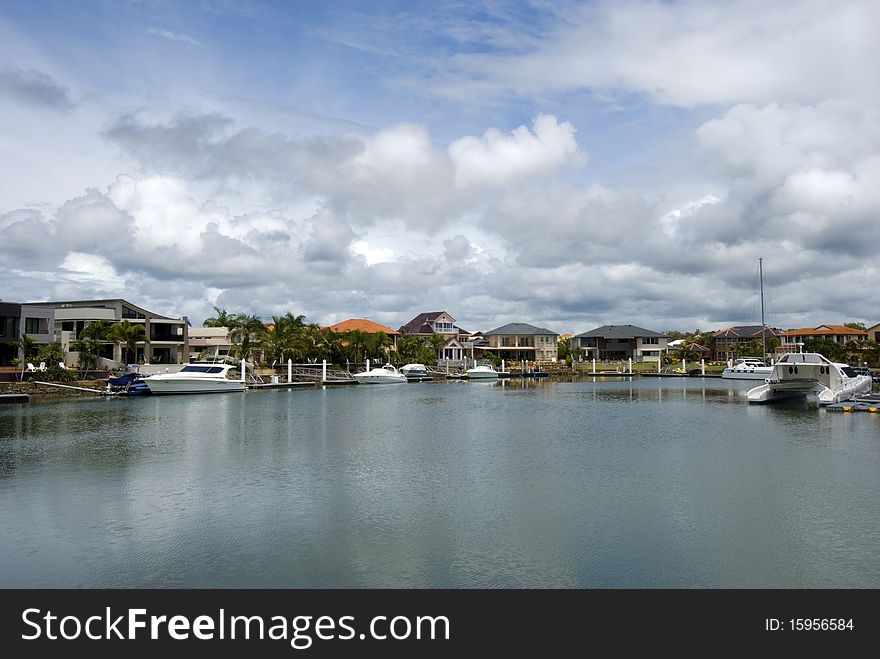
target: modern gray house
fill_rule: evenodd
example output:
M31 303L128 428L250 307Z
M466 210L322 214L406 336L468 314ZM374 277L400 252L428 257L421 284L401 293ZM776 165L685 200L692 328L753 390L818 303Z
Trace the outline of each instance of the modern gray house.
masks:
M53 340L59 341L65 351L71 351L71 345L86 326L97 319L117 323L127 319L131 324L144 325L145 335L150 340L137 343L138 358L147 363L177 364L189 362L188 328L189 324L187 317L171 318L146 310L123 299L104 299L98 300L59 301L31 303L27 306L54 310ZM108 343L106 356L120 363L123 358L121 346Z
M31 305L0 301L0 365L10 365L15 358L21 359L22 355L16 346L23 336L27 336L39 346L45 345L55 340L53 331L54 321L54 310Z
M631 358L635 361L658 361L663 350L667 349L668 337L664 334L632 325L606 325L572 337L572 350L583 350L585 359L610 360L619 360Z

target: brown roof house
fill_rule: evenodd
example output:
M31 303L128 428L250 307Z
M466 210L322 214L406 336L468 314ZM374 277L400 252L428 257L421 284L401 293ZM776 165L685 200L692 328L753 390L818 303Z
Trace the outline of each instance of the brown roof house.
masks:
M402 335L415 335L423 338L428 342L434 334L439 334L444 338L444 342L437 350L437 361L460 361L473 356L473 346L470 333L455 325L455 319L445 311L421 313L398 329Z

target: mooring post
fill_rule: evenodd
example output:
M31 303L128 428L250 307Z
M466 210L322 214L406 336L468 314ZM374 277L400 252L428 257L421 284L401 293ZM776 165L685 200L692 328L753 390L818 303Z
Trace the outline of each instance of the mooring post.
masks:
M323 358L322 363L322 382L326 382L327 380L327 360Z
M288 383L292 383L292 360L293 359L289 358L287 364L287 379Z

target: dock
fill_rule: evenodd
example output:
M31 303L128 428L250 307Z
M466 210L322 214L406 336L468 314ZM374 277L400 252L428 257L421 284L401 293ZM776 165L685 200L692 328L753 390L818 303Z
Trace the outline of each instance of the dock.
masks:
M29 394L2 394L0 397L0 404L8 404L25 403L29 403L30 399Z
M876 413L880 412L880 394L870 394L868 395L859 397L852 400L832 404L825 406L826 410L834 412L861 412Z

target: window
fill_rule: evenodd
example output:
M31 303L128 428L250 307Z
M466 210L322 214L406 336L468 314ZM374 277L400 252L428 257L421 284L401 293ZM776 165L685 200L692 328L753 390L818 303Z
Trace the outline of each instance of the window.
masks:
M434 325L434 331L441 333L453 333L453 323L435 322Z
M25 318L25 334L48 334L47 323L41 323L41 321L45 321L47 319L35 318ZM45 326L45 330L41 328Z
M509 347L511 346L510 337L504 336L500 339L501 343L501 347Z
M643 337L642 339L642 343L645 344L658 345L659 341L658 337Z
M0 317L0 336L6 337L17 338L18 336L18 319L13 317Z

